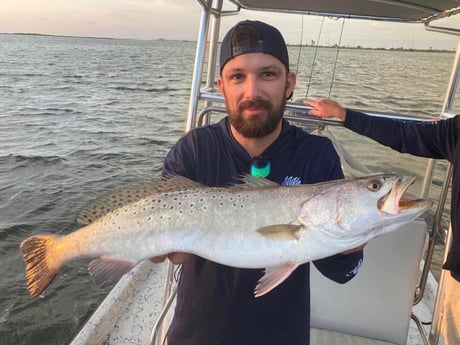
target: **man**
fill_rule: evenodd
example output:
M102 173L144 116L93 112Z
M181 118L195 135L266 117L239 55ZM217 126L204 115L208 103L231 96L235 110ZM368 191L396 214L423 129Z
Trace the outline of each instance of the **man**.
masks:
M210 186L220 186L235 183L243 173L264 177L282 184L316 183L327 180L343 178L339 158L328 139L310 135L282 119L286 101L292 94L296 81L295 73L290 72L287 47L279 31L273 27L259 21L244 21L239 23L228 32L221 44L219 88L225 100L228 116L216 124L194 129L179 140L167 156L163 170L164 174L178 174ZM174 317L167 336L169 345L187 345L230 344L235 345L274 344L309 345L309 317L310 313L309 264L302 265L284 282L266 295L255 299L253 290L264 271L259 269L240 269L224 266L195 256L184 254L176 254L169 257L174 263L183 262L178 288L177 301ZM353 277L362 260L362 247L348 253L340 254L314 263L323 274L340 283L344 283Z
M308 100L303 103L314 108L308 113L323 118L337 118L343 122L346 127L358 133L366 136L397 151L434 159L447 159L453 166L453 171L451 205L451 217L452 237L451 246L443 268L451 272L445 276L444 287L443 316L441 320L441 330L444 335L444 345L459 344L460 334L460 139L460 115L449 119L430 122L411 122L379 117L374 117L358 112L343 108L339 103L328 99L320 100Z

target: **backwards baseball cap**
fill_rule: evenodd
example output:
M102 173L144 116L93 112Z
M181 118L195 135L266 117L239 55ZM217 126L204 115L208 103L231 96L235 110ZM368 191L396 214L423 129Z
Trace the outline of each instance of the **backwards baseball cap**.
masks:
M220 61L220 74L224 66L229 60L239 55L258 52L272 55L283 63L289 72L289 60L287 46L280 32L274 27L262 22L258 21L245 20L238 23L226 34L221 44Z

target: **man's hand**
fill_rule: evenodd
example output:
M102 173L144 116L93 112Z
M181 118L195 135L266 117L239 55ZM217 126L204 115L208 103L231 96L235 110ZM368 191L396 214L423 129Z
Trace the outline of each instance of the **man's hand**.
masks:
M304 100L304 104L315 108L311 110L310 109L309 114L317 117L326 118L337 118L343 122L346 117L346 110L337 102L330 99L321 99L319 100Z
M181 264L191 256L191 254L187 253L174 252L166 255L158 256L150 258L150 260L154 263L160 263L164 261L167 257L173 264L179 265L177 264Z

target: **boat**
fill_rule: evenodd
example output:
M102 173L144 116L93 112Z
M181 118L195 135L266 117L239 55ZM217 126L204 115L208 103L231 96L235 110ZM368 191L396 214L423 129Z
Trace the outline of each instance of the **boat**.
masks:
M450 237L449 229L441 228L441 219L447 197L452 170L449 165L445 176L432 222L428 224L425 219L417 219L398 231L383 236L370 242L365 249L365 263L357 276L347 284L339 285L324 279L312 265L311 280L311 344L351 344L382 345L386 344L433 345L440 343L439 326L440 304L443 286L443 274L437 282L430 271L433 252L439 236L444 234L448 249ZM460 13L459 2L442 0L378 1L354 0L288 0L282 1L260 0L198 0L197 9L201 11L189 105L186 121L186 131L213 122L213 116L225 113L223 99L215 89L216 65L222 16L238 15L243 11L285 13L403 23L423 23L427 30L456 35L460 34L459 29L432 24L438 20ZM157 264L146 261L139 264L119 281L72 341L70 345L164 344L168 325L174 310L177 267L169 263ZM309 108L298 102L288 102L285 115L288 120L308 126L312 126L324 134L324 127L341 126L337 121L314 118L307 115ZM458 45L443 106L440 112L440 117L450 117L459 75L460 50ZM337 140L333 138L344 165L345 172L352 176L369 173L345 151ZM426 197L433 179L434 160L427 160L425 175L421 195ZM424 120L413 116L387 113L372 108L360 110L374 116L385 116L409 120Z

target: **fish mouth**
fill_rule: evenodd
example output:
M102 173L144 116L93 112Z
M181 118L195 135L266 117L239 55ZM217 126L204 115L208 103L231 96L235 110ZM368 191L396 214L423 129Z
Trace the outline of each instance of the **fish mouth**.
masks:
M406 194L407 191L410 186L413 185L416 179L414 176L402 176L394 183L390 191L385 195L379 199L377 206L380 211L392 215L394 215L412 210L426 208L430 207L433 203L431 201L419 198L414 198L413 196Z

